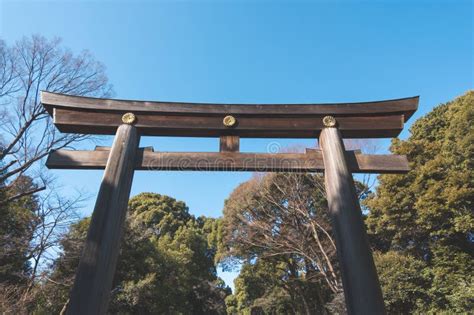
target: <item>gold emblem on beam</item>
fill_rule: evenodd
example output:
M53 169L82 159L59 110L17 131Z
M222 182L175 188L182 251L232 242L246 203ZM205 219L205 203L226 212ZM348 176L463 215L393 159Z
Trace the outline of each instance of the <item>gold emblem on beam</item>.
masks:
M230 115L224 117L223 122L224 126L228 127L232 127L235 126L235 125L237 121L235 117Z
M337 122L335 118L332 116L325 116L323 119L323 125L326 127L335 127Z
M136 120L136 116L134 114L129 112L130 113L125 113L122 117L122 122L126 124L133 124Z

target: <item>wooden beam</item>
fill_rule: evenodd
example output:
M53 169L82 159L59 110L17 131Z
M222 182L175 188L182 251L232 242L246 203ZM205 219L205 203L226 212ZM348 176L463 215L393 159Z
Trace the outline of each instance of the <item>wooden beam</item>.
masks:
M60 107L72 109L80 109L90 111L101 110L125 112L129 111L177 115L187 114L210 115L237 115L264 116L311 115L361 116L403 114L406 122L417 108L419 100L419 96L388 100L365 102L309 104L222 104L200 103L148 101L122 100L86 97L54 93L41 91L41 102L52 116L52 109Z
M152 136L220 137L221 136L235 136L251 138L311 138L318 137L322 129L322 118L327 115L333 115L338 120L340 133L346 138L378 138L395 137L400 133L404 124L418 107L418 97L374 102L319 104L213 104L133 101L81 97L42 92L41 97L43 106L54 118L54 123L61 132L91 134L114 134L117 128L122 122L122 115L127 112L132 112L137 118L135 125L141 134ZM222 123L225 116L233 116L237 122L228 127Z
M353 181L351 160L347 158L348 154L345 150L341 135L337 128L332 127L322 130L320 141L323 155L326 192L329 210L332 219L333 231L336 241L337 250L348 314L362 315L371 314L385 314L383 298L367 236L358 199Z
M287 117L264 117L237 115L235 117L237 121L235 127L226 127L223 123L224 116L169 115L134 112L137 119L136 126L142 135L157 136L213 137L229 135L251 138L317 138L323 127L322 116L303 115ZM54 123L61 132L92 134L114 134L117 128L122 122L122 116L124 112L96 110L92 112L78 109L54 108ZM403 128L404 120L402 113L382 116L369 115L356 117L352 116L346 116L336 117L338 121L340 130L345 138L377 138L396 137Z
M106 155L106 167L92 216L82 256L80 260L70 298L70 302L67 308L67 314L79 315L84 314L106 314L109 298L116 266L120 243L134 171L134 161L136 157L139 140L138 132L134 126L124 124L119 127L111 150L107 151L92 151L92 152Z
M94 150L97 151L110 151L111 147L109 146L95 146ZM148 146L146 147L141 148L141 150L154 152L154 148L152 146Z
M320 149L310 148L306 148L305 151L307 153L315 153L320 151ZM349 152L349 156L352 151L355 154L362 154L362 153L361 149L357 149L353 150L349 150L345 152ZM96 149L97 151L97 146Z
M197 171L249 171L300 172L317 172L325 170L321 151L317 150L306 153L280 153L276 154L260 153L248 153L226 152L219 153L197 152L153 152L139 149L135 165L135 170L174 170ZM352 173L405 173L409 171L408 162L405 155L369 155L361 154L351 151L347 151L348 161ZM108 156L108 150L94 151L57 150L50 154L45 165L51 169L101 169L105 167Z

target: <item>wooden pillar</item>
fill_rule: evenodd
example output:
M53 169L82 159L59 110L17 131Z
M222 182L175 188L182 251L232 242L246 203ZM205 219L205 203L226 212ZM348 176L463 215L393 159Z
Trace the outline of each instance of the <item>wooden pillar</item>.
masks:
M352 176L346 159L344 146L340 132L337 128L335 119L330 116L326 116L323 121L325 126L320 135L320 145L323 153L325 182L329 210L332 218L333 229L336 241L339 262L344 290L346 305L349 314L372 315L385 314L383 298L365 228L361 211Z
M139 136L136 128L132 124L135 119L131 113L133 119L128 118L124 115L123 121L131 124L122 124L118 127L106 166L103 179L99 191L91 221L85 245L76 275L75 281L70 297L70 302L67 308L67 314L82 315L86 314L91 315L106 313L118 256L120 243L134 171L135 160L139 143Z

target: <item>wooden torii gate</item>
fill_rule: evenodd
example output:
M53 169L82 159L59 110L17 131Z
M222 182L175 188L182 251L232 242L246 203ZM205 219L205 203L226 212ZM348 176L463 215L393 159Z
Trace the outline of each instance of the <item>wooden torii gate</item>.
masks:
M331 214L347 308L350 314L385 314L384 303L351 173L404 173L409 170L407 158L401 155L366 155L356 151L345 151L342 138L385 138L398 136L406 122L418 108L418 97L374 102L330 104L276 104L243 105L133 101L82 97L42 92L41 97L42 104L53 118L60 132L90 134L116 134L111 148L98 148L94 151L82 151L60 150L50 153L46 165L52 169L105 169L90 225L84 250L79 265L67 310L68 314L104 314L107 309L134 171L139 170L255 171L284 172L324 172L328 205ZM186 152L154 152L152 148L138 148L140 135L155 136L220 137L220 152L212 153ZM321 150L307 149L305 153L239 153L239 138L319 138Z

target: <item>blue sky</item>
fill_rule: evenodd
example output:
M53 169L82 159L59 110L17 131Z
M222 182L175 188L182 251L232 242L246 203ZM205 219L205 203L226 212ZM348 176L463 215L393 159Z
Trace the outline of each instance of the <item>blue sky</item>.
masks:
M86 49L105 65L117 98L174 101L240 103L287 103L368 101L421 95L420 108L408 125L439 103L448 101L473 88L473 6L472 1L210 1L17 1L0 0L0 37L11 44L25 35L41 34L47 37L61 36L65 46L76 52ZM186 202L193 214L216 217L221 214L224 200L237 185L250 177L251 173L202 172L136 172L131 195L146 191L166 194ZM91 212L102 175L101 171L53 171L68 192L77 189L92 194L82 211L85 216ZM218 151L217 138L142 138L142 145L152 145L159 151ZM242 151L264 152L269 144L277 141L282 147L294 145L314 146L315 140L245 140L241 142ZM405 138L409 135L407 128L400 137Z

